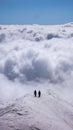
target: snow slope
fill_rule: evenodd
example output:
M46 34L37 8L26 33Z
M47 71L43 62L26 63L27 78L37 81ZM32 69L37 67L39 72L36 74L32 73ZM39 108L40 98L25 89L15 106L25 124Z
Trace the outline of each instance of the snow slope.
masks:
M60 25L0 25L0 130L72 130L73 128L73 23L66 23L68 24ZM41 90L42 94L42 98L34 98L33 93L34 89Z
M69 104L63 100L62 101L59 97L55 97L51 92L50 96L48 93L44 93L41 98L36 97L38 98L33 97L33 95L25 95L25 96L21 98L16 100L13 104L10 105L10 104L2 109L1 107L0 112L0 130L73 130L73 106L70 104Z

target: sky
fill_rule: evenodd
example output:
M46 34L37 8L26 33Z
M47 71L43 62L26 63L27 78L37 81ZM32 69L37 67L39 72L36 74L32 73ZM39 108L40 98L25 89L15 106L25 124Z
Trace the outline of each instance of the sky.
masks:
M73 0L0 0L0 24L59 24L71 22L73 21Z

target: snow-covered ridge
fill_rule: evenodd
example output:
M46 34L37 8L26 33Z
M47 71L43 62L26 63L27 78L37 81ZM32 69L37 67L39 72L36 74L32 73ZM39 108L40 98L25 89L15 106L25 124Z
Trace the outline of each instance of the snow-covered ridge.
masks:
M59 25L0 25L0 73L5 75L8 79L13 80L18 80L21 82L30 81L47 80L53 83L62 82L71 79L73 76L73 32L73 23L67 23L69 24Z
M54 97L54 95L48 95L48 92L45 94L40 98L35 98L31 95L26 95L23 97L19 99L15 100L16 101L12 104L7 105L9 106L5 106L5 107L0 109L0 130L32 130L73 130L73 109L72 105L65 101L58 98L59 97Z

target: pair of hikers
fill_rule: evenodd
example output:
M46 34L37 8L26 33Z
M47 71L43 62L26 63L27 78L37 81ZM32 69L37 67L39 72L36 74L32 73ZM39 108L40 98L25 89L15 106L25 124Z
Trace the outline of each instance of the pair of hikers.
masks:
M41 91L39 89L38 93L38 97L41 97ZM34 96L37 97L37 91L35 89L34 94Z

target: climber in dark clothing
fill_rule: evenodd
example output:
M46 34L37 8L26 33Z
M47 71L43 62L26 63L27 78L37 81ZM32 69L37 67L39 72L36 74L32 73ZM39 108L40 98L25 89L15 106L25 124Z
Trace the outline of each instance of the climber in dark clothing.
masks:
M34 92L34 95L36 98L37 94L36 89Z
M41 91L38 91L38 97L41 97Z

